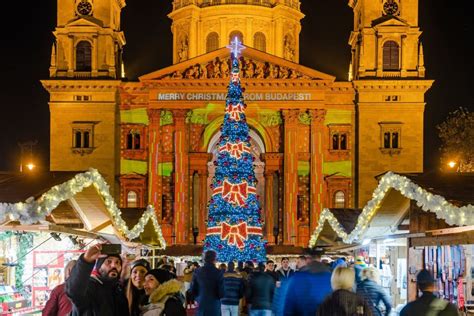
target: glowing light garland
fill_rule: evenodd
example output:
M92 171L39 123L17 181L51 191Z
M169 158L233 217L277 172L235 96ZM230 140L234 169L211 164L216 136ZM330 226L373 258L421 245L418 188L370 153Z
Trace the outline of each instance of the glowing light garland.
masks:
M342 238L343 242L349 244L361 239L361 237L366 231L371 220L378 210L382 201L389 189L394 189L398 191L405 197L417 201L417 206L426 212L431 212L435 213L437 218L445 220L448 225L464 226L467 225L474 225L474 205L469 205L458 207L448 202L444 197L430 193L407 178L389 171L381 179L378 186L373 193L373 197L366 205L363 209L357 220L357 224L353 231L347 234L339 222L334 216L329 209L324 209L321 214L316 228L311 236L309 243L309 247L314 247L326 221L327 221L338 237Z
M130 230L121 216L121 211L117 206L112 196L110 195L109 186L97 170L92 168L85 172L77 175L72 179L62 184L53 187L36 200L31 197L24 202L20 202L12 204L8 203L0 203L0 221L5 221L7 218L14 221L18 221L22 224L27 225L33 224L44 221L45 219L61 202L69 199L89 186L94 185L97 191L103 199L105 206L111 217L113 226L129 240L139 237L144 230L147 223L151 220L155 229L160 245L156 249L166 249L166 243L163 237L153 206L149 205L136 225Z

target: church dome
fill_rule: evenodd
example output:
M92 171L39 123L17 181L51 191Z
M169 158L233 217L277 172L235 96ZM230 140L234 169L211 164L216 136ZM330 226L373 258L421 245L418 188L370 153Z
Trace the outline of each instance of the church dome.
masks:
M173 0L173 11L168 15L173 21L172 25L173 41L173 62L178 63L197 56L208 53L228 45L231 39L238 37L243 44L261 51L295 62L299 62L299 36L301 29L300 21L304 16L300 10L300 0Z
M269 7L273 7L280 4L290 7L297 10L300 10L300 0L173 0L173 9L176 10L189 5L195 5L202 8L207 6L224 5L233 5L238 4L262 6Z

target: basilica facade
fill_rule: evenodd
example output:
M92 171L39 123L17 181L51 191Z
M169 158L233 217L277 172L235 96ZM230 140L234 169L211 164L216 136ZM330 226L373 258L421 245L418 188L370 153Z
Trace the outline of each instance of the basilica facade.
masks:
M94 0L58 1L57 25L51 57L50 78L41 82L50 95L51 135L50 169L54 171L98 169L108 182L119 206L125 208L141 208L154 205L167 243L183 245L202 242L206 233L207 204L211 196L210 187L225 108L226 91L229 82L230 54L226 47L231 39L238 37L246 47L241 56L242 85L245 89L246 112L251 131L251 147L258 184L257 190L263 211L264 234L270 244L307 246L310 234L316 226L320 212L325 208L361 208L366 204L377 184L376 176L388 171L403 172L423 172L423 116L426 92L433 84L426 78L418 25L418 0L348 1L354 12L354 29L348 36L352 57L348 81L336 81L335 77L299 64L299 37L303 15L299 0L174 0L171 13L173 40L173 65L144 74L135 82L120 80L124 67L120 54L125 47L125 37L120 27L120 14L125 5L125 0Z

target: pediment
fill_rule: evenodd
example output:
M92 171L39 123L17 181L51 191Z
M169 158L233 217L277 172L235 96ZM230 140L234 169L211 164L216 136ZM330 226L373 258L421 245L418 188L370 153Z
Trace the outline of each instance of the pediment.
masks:
M242 78L249 79L302 80L327 80L334 81L335 77L301 65L267 53L246 46L242 53L241 62ZM230 56L229 49L224 47L215 51L184 61L140 77L139 81L156 80L220 80L229 78L230 64Z
M384 16L380 18L373 21L372 22L372 26L375 27L382 27L389 26L393 27L395 26L400 27L400 26L404 27L408 27L409 26L407 22L395 16Z
M103 27L103 22L100 20L90 16L79 16L74 19L69 21L66 25L66 26L71 27L76 27L74 26L83 27Z

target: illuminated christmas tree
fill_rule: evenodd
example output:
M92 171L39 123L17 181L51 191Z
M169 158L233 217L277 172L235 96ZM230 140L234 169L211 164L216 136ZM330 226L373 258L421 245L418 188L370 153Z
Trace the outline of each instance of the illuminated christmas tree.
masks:
M211 185L211 189L213 194L208 207L208 223L207 234L203 251L212 250L216 251L218 261L227 262L231 260L240 261L252 260L259 262L265 261L266 254L262 231L261 211L256 189L257 181L253 166L254 158L251 153L249 130L245 114L246 107L240 82L240 70L238 56L243 47L236 37L229 47L232 51L231 57L232 61L231 75L226 102L224 121L221 127L221 136L219 140L215 174Z

